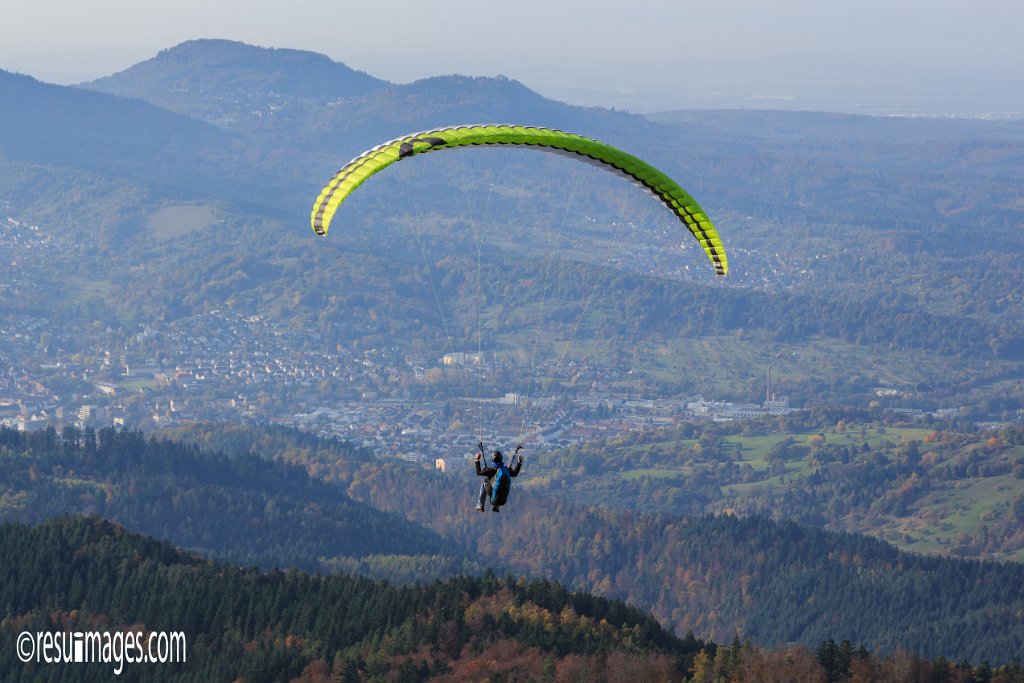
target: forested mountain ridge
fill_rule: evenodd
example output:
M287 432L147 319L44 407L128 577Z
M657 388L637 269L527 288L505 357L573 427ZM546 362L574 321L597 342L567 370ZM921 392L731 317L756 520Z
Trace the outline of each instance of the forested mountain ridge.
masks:
M146 100L172 111L221 124L230 123L234 117L271 116L274 110L292 101L330 102L345 98L365 96L387 86L386 82L312 52L258 47L227 40L192 40L162 51L155 56L120 72L82 85L88 89Z
M0 527L0 649L11 654L17 634L80 631L184 634L184 646L176 663L21 664L12 656L0 657L0 676L9 681L109 680L115 669L124 680L168 681L204 679L317 683L398 680L403 682L505 680L624 682L641 680L748 681L774 680L783 672L788 680L939 680L960 683L1019 683L1024 675L1021 665L929 659L905 651L882 657L848 641L825 640L814 648L789 644L773 650L734 638L730 646L669 634L650 617L625 604L566 589L558 583L497 578L492 574L404 588L342 575L314 577L298 572L263 572L204 561L96 518L59 519L34 527L6 521Z
M205 445L196 455L175 441L148 441L102 484L88 481L90 459L97 468L118 452L118 443L139 443L137 436L105 434L95 456L45 445L40 435L16 447L17 433L8 433L3 465L10 484L3 493L7 517L37 519L73 511L101 512L127 522L130 529L155 529L160 536L220 557L240 557L248 563L371 572L374 576L409 577L412 570L438 577L490 565L560 581L571 587L630 601L682 634L689 630L725 642L738 633L766 646L797 641L813 648L825 639L848 640L888 654L901 647L928 656L1005 662L1021 656L1024 643L1013 623L1024 602L1024 565L944 559L901 552L886 543L858 535L830 533L761 518L687 517L595 508L560 492L575 482L587 486L579 468L561 474L564 485L547 491L530 484L531 471L545 469L529 457L524 475L517 480L509 507L499 515L474 512L477 483L469 465L448 476L409 463L365 458L346 446L290 431L208 426L179 433ZM303 485L310 491L304 505L296 506L278 494L263 506L239 494L217 494L218 490L242 490L245 478L263 479L262 471L279 472L280 464L251 464L252 473L232 472L231 463L248 461L271 458L302 465L322 481ZM345 495L388 513L386 528L367 526L374 516L345 502ZM342 531L363 524L368 531L360 537ZM218 486L192 484L196 478L216 478ZM315 491L339 491L333 504ZM192 533L213 530L198 542ZM327 552L343 557L323 563ZM200 462L203 472L188 474ZM286 487L296 487L278 474Z
M741 519L730 516L700 519L596 509L535 494L520 482L514 503L499 520L474 517L465 496L428 477L410 499L396 505L385 492L410 476L403 468L385 465L354 479L350 494L384 508L410 510L412 518L461 543L480 557L488 557L532 575L544 575L599 594L619 596L648 610L679 632L690 630L724 640L737 631L765 644L796 642L810 644L834 636L889 651L902 646L932 656L943 650L957 658L988 658L982 651L997 645L1019 653L1024 643L1017 640L1018 610L1024 596L1019 593L1024 567L919 556L866 537L836 534L758 518ZM968 596L961 587L987 586Z
M315 132L322 150L350 149L353 137L370 145L374 136L392 137L418 129L461 123L510 122L556 127L605 123L598 129L626 131L629 126L650 125L642 117L596 108L582 108L547 99L510 77L469 77L455 74L430 77L406 84L389 83L309 51L263 48L226 40L194 40L177 45L121 72L79 86L83 88L142 99L175 112L208 120L224 128L273 139L286 132L292 140L278 139L285 144L308 141Z
M199 560L165 544L128 533L98 518L57 519L35 527L11 523L0 524L0 648L0 675L6 680L109 680L114 664L19 664L13 655L18 632L112 630L183 632L187 641L186 660L171 664L125 664L126 680L344 680L478 680L481 673L554 679L555 673L577 680L680 677L690 670L699 651L714 654L714 645L673 636L650 617L622 603L568 591L557 584L496 579L493 575L406 587L339 575L322 578L298 572L263 572Z
M795 413L789 416L721 423L691 422L670 428L650 429L620 438L597 441L559 451L555 457L531 458L528 473L516 488L586 508L596 507L697 518L708 515L733 514L795 521L801 525L869 535L913 552L976 559L1019 560L1024 549L1020 528L1024 513L1024 500L1019 483L1024 476L1024 429L1011 426L997 431L972 428L969 420L913 419L888 411L832 408ZM284 431L250 434L249 428L187 426L165 434L212 450L258 454L275 453L321 477L360 481L347 458L332 456L328 442L312 439L320 448L296 444L297 434Z
M196 163L207 153L214 155L217 148L226 148L232 137L221 129L142 101L74 88L43 83L31 77L0 70L0 150L5 160L49 165L56 168L63 166L112 173L134 172L151 181L169 183L189 172L203 174L207 172Z
M694 515L730 513L791 520L814 527L862 533L885 539L903 549L940 555L1018 561L1024 557L1024 496L1020 482L1024 477L1024 429L1012 425L997 431L973 429L963 421L915 420L875 411L834 408L741 423L687 424L574 447L563 452L556 462L539 465L537 488L584 503L599 499L603 506L655 512ZM576 487L562 487L559 469L579 470Z
M134 431L66 429L61 438L51 429L26 434L0 427L0 515L35 522L70 513L96 514L132 529L217 558L266 567L299 567L314 571L351 558L380 555L436 558L444 554L442 573L476 568L436 534L393 513L383 513L347 497L338 487L312 478L300 467L255 456L229 457L177 442L155 439ZM335 454L353 462L370 461L365 453L340 445ZM429 560L418 563L424 573L430 572Z

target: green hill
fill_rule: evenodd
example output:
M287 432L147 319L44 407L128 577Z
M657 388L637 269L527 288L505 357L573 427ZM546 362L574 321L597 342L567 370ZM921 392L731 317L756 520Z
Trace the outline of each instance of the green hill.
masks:
M0 610L0 675L6 681L59 680L109 680L116 663L71 664L19 663L13 655L18 632L80 631L182 632L185 636L184 662L169 664L124 664L125 680L387 680L420 681L430 678L490 675L539 679L559 671L584 673L652 678L682 677L705 644L693 639L679 640L646 615L622 603L569 592L557 584L496 579L493 575L402 588L349 576L316 577L296 572L263 572L207 562L158 542L131 534L100 519L78 517L52 521L36 527L9 523L0 525Z
M254 456L229 457L176 442L147 438L139 432L88 429L81 432L69 428L60 438L51 430L25 434L0 427L0 516L35 522L66 514L95 514L141 532L217 558L266 567L321 569L346 559L385 554L397 565L410 556L448 556L441 573L474 569L438 535L394 513L381 512L350 498L338 486L313 479L301 467ZM339 445L333 454L353 462L373 462L366 454Z
M551 495L558 493L581 502L600 501L603 506L655 512L697 515L729 513L795 520L805 525L874 535L907 550L941 555L1019 561L1024 558L1021 524L1024 519L1024 432L1018 427L979 431L966 423L902 417L877 411L832 409L734 424L690 424L572 448L555 462L539 465L537 489ZM583 469L577 487L561 492L558 471Z
M214 176L211 170L194 167L194 161L206 151L216 148L224 149L230 137L217 128L142 101L40 82L30 77L0 70L0 150L6 160L32 162L58 168L63 165L110 173L138 172L146 180L171 184L187 173L198 174L206 180Z
M202 449L176 441L107 430L77 437L0 431L0 498L7 518L41 520L75 511L99 514L209 556L268 566L367 572L375 576L417 580L495 566L563 582L570 587L630 601L679 633L691 631L725 642L737 633L767 647L796 641L812 648L829 638L865 644L870 650L889 654L901 648L932 657L1009 662L1024 655L1024 639L1014 625L1024 602L1024 565L947 559L903 552L884 542L853 534L828 532L758 517L689 517L597 508L585 500L585 491L602 494L586 480L586 468L567 456L555 474L530 459L504 514L479 516L473 509L475 480L470 472L446 475L403 462L370 458L344 445L287 431L207 426L179 434L207 445ZM538 473L548 485L530 482Z
M95 80L80 87L121 96L142 99L172 111L223 125L232 125L255 116L271 116L282 107L294 102L314 102L322 104L346 98L363 97L387 86L386 82L312 52L258 47L228 40L192 40L168 49L121 72Z
M925 655L1007 662L1021 655L1024 641L1013 627L1017 606L1024 603L1024 565L948 559L903 552L886 543L855 534L828 532L762 518L683 516L597 508L602 491L587 480L587 469L572 457L552 462L558 473L528 456L525 474L517 480L508 514L479 516L473 509L475 479L469 471L446 475L398 461L353 459L343 446L289 431L195 426L175 435L237 457L262 455L301 465L363 504L401 513L408 521L429 528L447 542L449 551L468 554L480 564L505 567L530 576L541 576L605 596L624 599L646 610L679 633L692 632L726 642L737 633L767 647L797 641L813 648L827 638L845 639L888 654L901 648ZM407 576L408 558L372 559L367 563L347 562L338 565L348 570L370 570L377 576ZM589 490L596 499L585 500Z

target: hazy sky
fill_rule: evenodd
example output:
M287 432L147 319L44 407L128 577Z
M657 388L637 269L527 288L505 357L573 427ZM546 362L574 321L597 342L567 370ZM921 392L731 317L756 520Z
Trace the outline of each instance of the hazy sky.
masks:
M0 68L27 73L47 82L75 83L116 72L180 42L196 38L228 38L264 46L308 49L398 83L436 74L508 75L543 93L570 101L646 111L682 106L754 106L949 113L1024 113L1024 0L628 0L520 0L498 3L457 0L293 0L270 2L222 0L3 0L0 10Z

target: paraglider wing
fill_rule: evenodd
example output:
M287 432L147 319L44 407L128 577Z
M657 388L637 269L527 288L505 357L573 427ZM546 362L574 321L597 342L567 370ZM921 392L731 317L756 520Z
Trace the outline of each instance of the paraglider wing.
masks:
M467 125L443 128L407 135L381 144L357 156L334 175L318 196L311 213L312 227L317 234L326 235L332 218L341 203L368 178L399 160L431 151L479 145L519 145L576 157L617 173L642 186L668 207L682 221L704 249L719 275L727 274L728 265L723 245L711 221L693 198L667 175L638 158L601 142L574 134L545 128L510 125Z

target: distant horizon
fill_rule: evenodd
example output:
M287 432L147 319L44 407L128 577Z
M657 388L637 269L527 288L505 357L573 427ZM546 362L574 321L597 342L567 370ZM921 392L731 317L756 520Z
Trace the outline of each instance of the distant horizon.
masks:
M1024 51L1019 50L1019 36L1024 33L1024 5L1014 0L977 0L968 7L958 0L867 0L851 5L822 4L808 0L779 0L769 6L745 2L707 4L638 0L628 3L571 0L553 5L540 0L521 0L497 13L485 13L467 0L433 0L428 7L405 0L389 0L351 6L317 0L297 0L286 7L244 5L237 0L183 0L170 6L111 0L99 8L66 0L13 0L5 4L0 23L0 67L56 84L78 84L124 70L188 39L222 38L259 46L309 50L391 82L406 83L435 75L510 76L543 95L572 104L616 108L638 113L697 108L768 108L876 114L1007 117L1024 117Z
M968 99L902 92L895 82L880 85L865 81L849 84L837 83L817 84L816 88L794 84L788 86L758 87L738 79L733 83L719 83L714 91L695 83L677 90L666 91L655 84L643 83L629 89L599 88L563 83L544 73L540 65L523 61L524 75L506 72L489 72L478 69L474 73L453 71L419 74L406 64L397 60L382 64L378 72L314 50L276 45L264 45L226 38L193 38L160 48L142 59L103 72L95 61L95 70L77 73L75 78L49 78L0 64L0 69L28 76L53 85L77 86L118 73L155 57L161 52L189 42L207 40L226 40L261 48L297 50L326 56L337 63L395 84L403 84L438 76L452 75L512 78L548 98L579 106L594 106L645 114L694 109L705 110L723 109L797 111L882 116L908 116L1001 119L1006 120L1024 119L1024 82L1004 99L987 100L979 93ZM984 90L984 85L969 81L959 84L964 89Z

